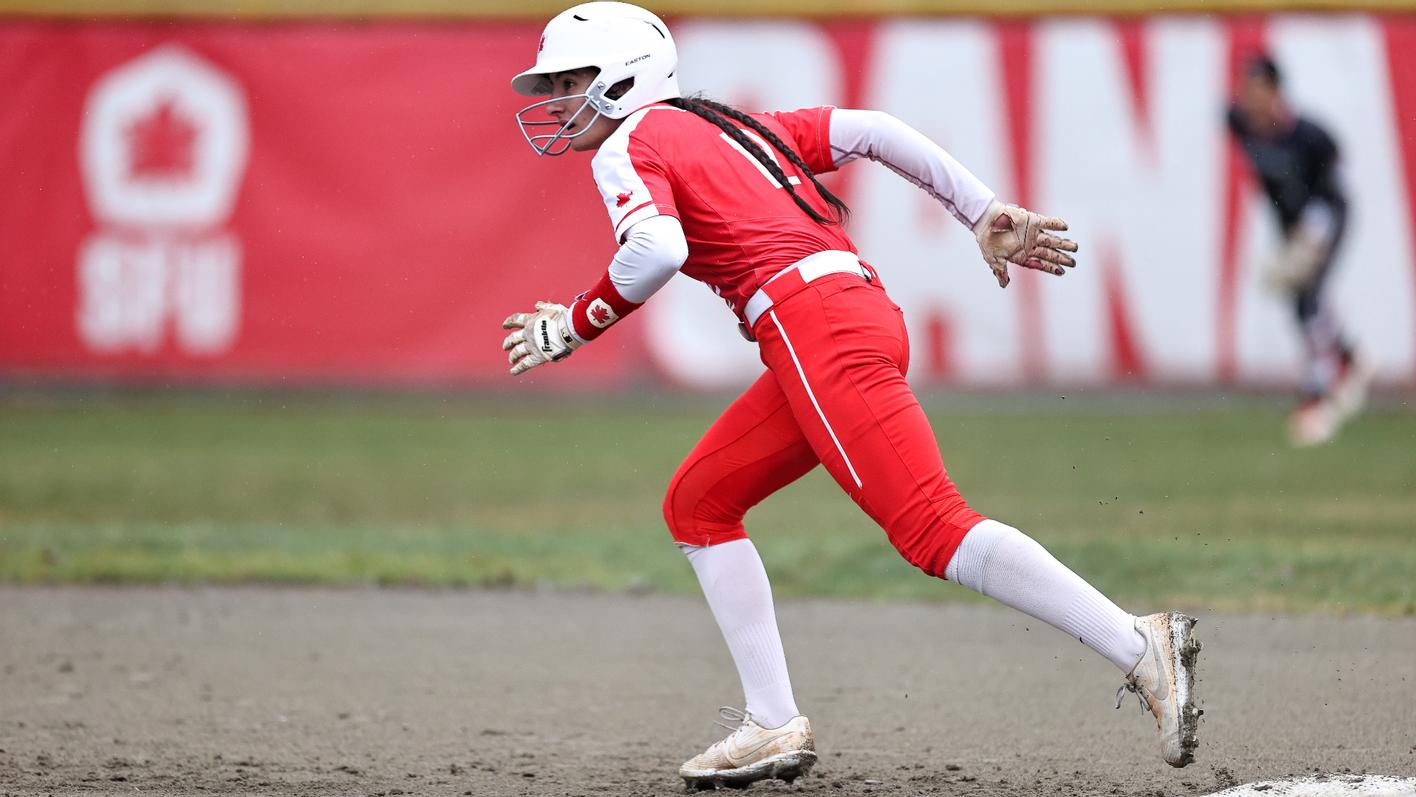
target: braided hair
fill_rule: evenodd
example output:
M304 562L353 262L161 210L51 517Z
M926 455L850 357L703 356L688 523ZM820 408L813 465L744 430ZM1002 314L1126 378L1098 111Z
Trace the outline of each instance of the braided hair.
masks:
M789 194L797 205L815 221L821 224L840 224L850 216L849 207L823 185L798 154L766 126L746 113L725 104L699 97L666 99L666 104L693 113L717 126L757 160ZM811 206L796 190L776 160L763 150L761 146L729 119L751 128L804 174L824 200L832 206L834 218L828 218Z

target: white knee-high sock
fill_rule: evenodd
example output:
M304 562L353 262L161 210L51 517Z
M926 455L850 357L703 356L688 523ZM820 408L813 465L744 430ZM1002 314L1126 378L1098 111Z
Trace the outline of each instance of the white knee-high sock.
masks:
M711 610L722 632L740 676L745 696L745 708L759 725L768 728L779 727L798 715L776 620L770 584L759 555L750 539L742 539L707 547L681 545L694 569Z
M1046 623L1079 640L1109 660L1124 672L1130 673L1145 651L1145 641L1134 628L1136 617L1124 611L1051 555L1037 542L1013 527L989 519L980 522L967 533L946 569L946 577Z

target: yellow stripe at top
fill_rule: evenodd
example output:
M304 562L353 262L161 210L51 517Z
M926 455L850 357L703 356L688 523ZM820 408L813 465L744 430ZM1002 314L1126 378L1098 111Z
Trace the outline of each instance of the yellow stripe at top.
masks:
M1314 11L1416 12L1415 0L651 0L652 9L664 17L705 16L831 18L892 16L896 15L1009 17L1059 14L1072 15L1232 14L1237 13ZM542 21L573 4L571 0L0 0L0 16L30 16L84 19L164 18L237 20L255 22L306 19L359 20L513 20Z

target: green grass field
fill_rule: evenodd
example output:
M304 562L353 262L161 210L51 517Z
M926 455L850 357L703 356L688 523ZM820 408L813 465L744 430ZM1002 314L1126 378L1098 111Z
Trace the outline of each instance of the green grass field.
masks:
M665 532L659 507L666 480L724 401L677 397L528 404L519 398L238 396L12 396L0 399L0 581L16 583L87 582L262 582L337 584L532 585L697 592L693 574ZM1175 605L1204 609L1416 613L1416 414L1400 406L1362 416L1334 446L1293 452L1282 443L1282 409L1277 403L1123 396L1094 400L937 397L927 401L950 472L975 507L1031 534L1096 585L1135 611ZM822 595L880 599L979 600L966 590L925 577L899 559L882 534L819 470L753 510L747 521L781 596ZM545 477L540 489L527 474L533 464Z

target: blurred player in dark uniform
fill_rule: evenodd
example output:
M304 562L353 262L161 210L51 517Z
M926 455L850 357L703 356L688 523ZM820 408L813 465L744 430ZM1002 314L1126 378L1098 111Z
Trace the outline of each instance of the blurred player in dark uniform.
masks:
M1269 57L1259 54L1245 64L1236 100L1228 113L1228 126L1244 150L1276 214L1284 242L1264 271L1265 282L1292 301L1304 340L1305 368L1302 398L1289 421L1290 438L1295 445L1312 445L1331 441L1344 421L1362 409L1369 375L1325 300L1324 292L1347 222L1349 203L1338 178L1339 151L1332 137L1316 123L1291 111L1282 94L1280 71Z

